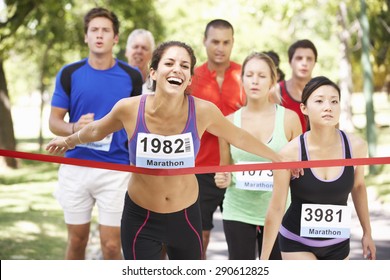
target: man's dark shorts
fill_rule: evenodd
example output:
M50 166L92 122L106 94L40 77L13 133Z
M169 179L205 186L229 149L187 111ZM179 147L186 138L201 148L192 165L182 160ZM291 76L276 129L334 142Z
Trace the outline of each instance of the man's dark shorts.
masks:
M215 173L208 173L206 174L196 174L199 186L199 195L201 212L202 220L202 226L203 230L209 231L214 227L213 222L213 214L219 205L222 213L222 204L225 192L226 189L221 189L216 186L214 178Z

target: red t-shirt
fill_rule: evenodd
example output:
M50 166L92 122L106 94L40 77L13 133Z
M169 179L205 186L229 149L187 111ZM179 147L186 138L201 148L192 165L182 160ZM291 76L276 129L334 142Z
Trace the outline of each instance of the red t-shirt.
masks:
M282 106L289 109L294 111L298 114L301 124L302 128L302 132L306 132L306 121L305 117L301 111L300 106L301 102L296 100L292 98L290 94L288 93L286 85L286 81L280 81L279 84L281 92L282 102Z
M221 89L219 86L216 79L216 71L210 72L207 62L196 68L195 71L190 88L190 91L193 96L212 102L220 109L225 116L229 115L242 107L245 103L245 99L241 85L241 66L234 62L230 62L230 67L226 70L223 83ZM200 149L196 159L196 166L214 166L219 165L220 162L218 138L206 131L202 136Z

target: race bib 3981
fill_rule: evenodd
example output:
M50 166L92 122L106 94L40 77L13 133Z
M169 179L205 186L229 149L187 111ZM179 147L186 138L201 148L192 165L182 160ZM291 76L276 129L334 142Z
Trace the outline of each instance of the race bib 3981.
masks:
M337 205L313 204L303 204L302 207L301 222L301 226L300 235L307 237L332 238L350 238L351 213L351 209L349 206Z

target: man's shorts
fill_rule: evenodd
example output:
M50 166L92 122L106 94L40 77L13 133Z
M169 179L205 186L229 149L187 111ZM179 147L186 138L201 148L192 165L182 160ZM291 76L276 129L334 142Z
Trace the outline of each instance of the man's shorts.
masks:
M85 224L91 222L92 211L95 201L98 207L98 216L99 224L109 226L119 227L124 204L124 196L127 190L128 183L131 175L129 172L125 172L69 165L62 164L59 169L58 176L58 184L55 190L54 195L63 209L66 224Z
M206 231L210 230L214 227L213 222L213 215L219 205L222 212L222 203L226 189L221 189L216 186L214 178L215 174L213 173L209 173L207 174L196 174L198 182L199 188L199 200L201 209L202 223L202 229Z

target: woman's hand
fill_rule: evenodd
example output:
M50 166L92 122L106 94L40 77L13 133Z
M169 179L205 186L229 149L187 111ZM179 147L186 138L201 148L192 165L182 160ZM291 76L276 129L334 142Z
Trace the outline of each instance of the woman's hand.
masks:
M214 178L216 183L217 187L222 188L220 189L226 188L230 185L231 181L231 173L229 172L220 172L216 173Z
M59 155L63 155L66 151L75 148L71 146L70 146L66 139L66 137L56 137L50 141L46 146L46 151L47 151L51 154Z
M377 259L376 258L376 247L373 240L371 236L369 236L363 235L363 237L361 241L362 243L363 251L363 255L364 259L373 260Z
M75 125L73 133L80 130L88 124L94 121L94 113L87 113L89 114L82 115L79 120L75 123Z
M296 169L291 169L291 173L292 177L296 178L300 178L299 177L304 175L304 169L302 168L294 168Z
M292 168L291 170L290 168L291 176L291 177L295 178L299 178L299 177L304 175L304 169L302 168ZM284 162L290 162L292 161L284 157L281 157L281 161Z

